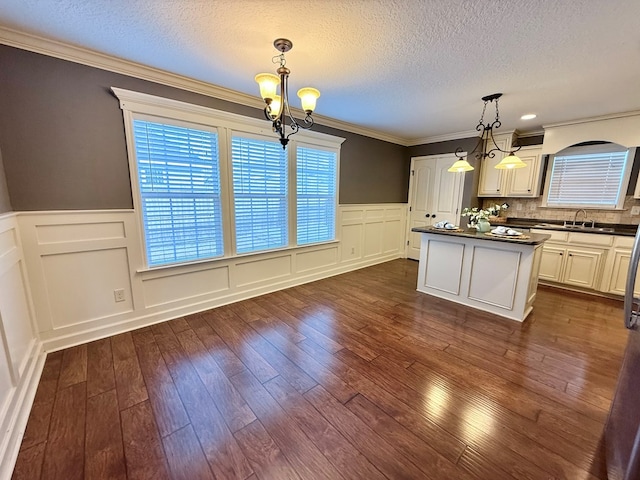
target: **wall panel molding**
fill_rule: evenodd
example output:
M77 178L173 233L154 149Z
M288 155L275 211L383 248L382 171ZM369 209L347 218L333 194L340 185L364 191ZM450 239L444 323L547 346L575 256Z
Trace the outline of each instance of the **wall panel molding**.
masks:
M20 445L45 359L40 341L37 335L32 301L16 213L0 215L0 433L0 479L10 478Z
M350 271L404 256L404 237L407 205L391 204L339 205L337 241L327 243L155 269L145 268L137 213L133 210L65 211L19 213L17 217L24 240L24 255L30 279L38 330L45 351L52 351L275 291ZM124 289L126 300L117 303L113 294L116 289ZM77 296L64 292L81 292Z

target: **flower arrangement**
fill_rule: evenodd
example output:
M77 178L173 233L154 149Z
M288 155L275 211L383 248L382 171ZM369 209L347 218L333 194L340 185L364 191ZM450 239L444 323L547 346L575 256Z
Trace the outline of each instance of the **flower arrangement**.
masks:
M471 208L467 207L463 209L461 216L465 217L469 217L469 225L472 226L476 225L480 220L487 220L491 216L498 216L501 210L505 210L510 207L506 202L500 205L496 204L493 206L483 209L476 207Z

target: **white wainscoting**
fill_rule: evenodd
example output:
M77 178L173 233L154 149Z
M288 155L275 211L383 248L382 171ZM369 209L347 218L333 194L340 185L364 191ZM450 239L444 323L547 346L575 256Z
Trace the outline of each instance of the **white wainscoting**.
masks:
M15 213L0 215L0 479L10 478L44 362L41 345L37 337L31 298L16 215Z
M45 351L52 351L214 307L386 261L405 256L404 238L407 204L341 205L338 210L338 240L330 243L235 257L166 268L145 269L137 215L133 210L26 212L18 214L18 218L39 334ZM116 302L114 295L116 289L124 290L124 301Z

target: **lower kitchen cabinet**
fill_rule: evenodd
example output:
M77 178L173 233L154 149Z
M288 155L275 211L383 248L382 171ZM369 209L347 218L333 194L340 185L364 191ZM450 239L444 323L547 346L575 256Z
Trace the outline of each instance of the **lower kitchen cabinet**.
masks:
M566 253L566 249L553 247L544 245L541 259L541 263L539 273L539 279L556 282L560 282L562 277L563 264Z
M608 277L602 273L611 271L610 260L614 238L610 235L595 234L552 230L535 230L531 232L551 234L551 238L544 243L539 277L541 281L551 282L584 289L607 291L609 284ZM621 269L625 266L621 263Z
M625 295L627 277L630 261L631 252L618 250L614 252L612 270L609 284L607 292L615 294ZM634 296L640 296L640 268L636 277L636 286L634 289Z
M595 251L571 249L567 249L567 254L565 258L565 265L562 280L563 283L580 287L585 288L595 289L599 287L599 279L598 275L601 259L604 255L604 251Z
M591 289L597 288L599 281L598 274L601 261L604 255L604 251L598 250L567 248L563 248L544 245L539 276L540 279Z

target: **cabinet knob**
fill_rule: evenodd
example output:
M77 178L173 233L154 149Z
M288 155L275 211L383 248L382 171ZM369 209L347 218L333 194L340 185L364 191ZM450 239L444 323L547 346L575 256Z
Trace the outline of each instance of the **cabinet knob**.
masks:
M569 254L570 258L572 255L573 254Z
M431 217L432 218L436 218L436 214L432 214Z
M558 254L561 256L563 256L563 253Z
M531 189L526 190L529 192L531 192Z
M430 214L428 213L424 215L426 216L424 217L429 218L430 216Z

